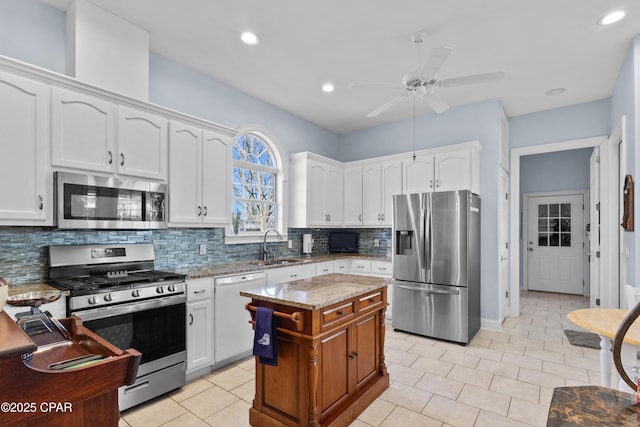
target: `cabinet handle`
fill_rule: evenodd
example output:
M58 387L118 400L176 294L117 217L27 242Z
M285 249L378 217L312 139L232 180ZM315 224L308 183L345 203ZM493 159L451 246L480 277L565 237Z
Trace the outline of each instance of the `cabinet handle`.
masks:
M195 291L192 293L196 294L200 294L205 292L207 290L203 289L201 290Z
M113 154L111 150L108 151L109 158L108 163L109 165L113 164Z
M326 268L321 271L323 272L328 272L329 270L330 269Z
M438 178L436 181L436 187L439 188L440 186L440 181Z
M360 214L359 217L359 222L362 222L362 214Z
M362 265L357 265L357 268L362 269L365 267Z
M121 160L120 163L121 166L124 166L125 162L125 157L123 153L120 153Z
M290 278L295 278L299 275L297 274L292 274L291 273Z
M206 206L204 206L204 216L207 216L208 211Z
M378 267L378 269L382 271L386 271L386 267Z
M344 314L343 311L340 310L335 313L339 316L342 316Z
M367 300L371 303L374 303L375 301L375 299L373 298L369 298L369 300Z
M39 195L38 197L39 201L39 210L43 210L44 206L44 199L43 195Z
M351 354L349 354L348 357L353 360L355 357L353 353Z
M381 217L384 222L385 219L385 214L381 214Z
M339 269L343 269L346 267L343 265L341 265L337 268Z
M331 221L331 217L329 213L327 216L329 223Z
M429 188L433 188L433 180L430 180L429 183Z
M190 318L189 325L193 325L194 319L193 315L190 312L189 316Z
M197 206L197 214L198 216L202 216L202 208L201 206Z

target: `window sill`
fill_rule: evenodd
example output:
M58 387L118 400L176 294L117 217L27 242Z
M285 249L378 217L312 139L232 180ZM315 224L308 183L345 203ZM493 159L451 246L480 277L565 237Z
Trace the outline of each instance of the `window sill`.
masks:
M225 232L224 244L241 244L260 243L264 243L264 233L250 233L235 235L227 235ZM285 233L281 233L283 240L279 240L275 233L269 233L267 237L267 242L276 242L285 243L288 239L288 235Z

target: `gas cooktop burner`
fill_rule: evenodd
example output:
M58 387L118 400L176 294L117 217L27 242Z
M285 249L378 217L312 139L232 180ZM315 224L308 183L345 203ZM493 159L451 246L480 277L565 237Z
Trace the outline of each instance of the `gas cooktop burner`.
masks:
M153 270L151 271L141 271L127 272L121 271L115 272L104 272L83 276L61 278L51 279L51 283L56 286L67 290L76 291L81 291L98 290L115 288L143 286L147 284L162 282L169 280L184 280L185 275L169 272Z

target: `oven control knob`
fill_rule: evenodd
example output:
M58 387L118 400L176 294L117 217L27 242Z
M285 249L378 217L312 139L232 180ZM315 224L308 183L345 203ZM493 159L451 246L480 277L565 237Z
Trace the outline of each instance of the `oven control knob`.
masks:
M164 288L162 286L158 286L156 289L156 292L159 294L163 294L164 292Z
M100 302L100 298L97 296L91 296L88 301L90 305L91 304L94 305L99 303Z
M171 292L175 292L176 290L176 289L175 285L169 285L168 287L168 291Z
M135 289L136 290L133 290L131 294L133 298L134 297L139 297L140 295L139 290Z
M109 293L104 296L105 303L106 302L111 302L113 299L111 294Z

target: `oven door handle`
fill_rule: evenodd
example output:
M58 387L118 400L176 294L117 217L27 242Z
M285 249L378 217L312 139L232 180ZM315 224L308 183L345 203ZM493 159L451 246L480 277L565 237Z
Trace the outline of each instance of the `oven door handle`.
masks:
M180 304L185 304L187 299L186 295L173 296L140 301L136 301L129 303L118 305L103 307L84 311L72 312L71 314L80 318L81 320L86 321L127 314L163 307Z

